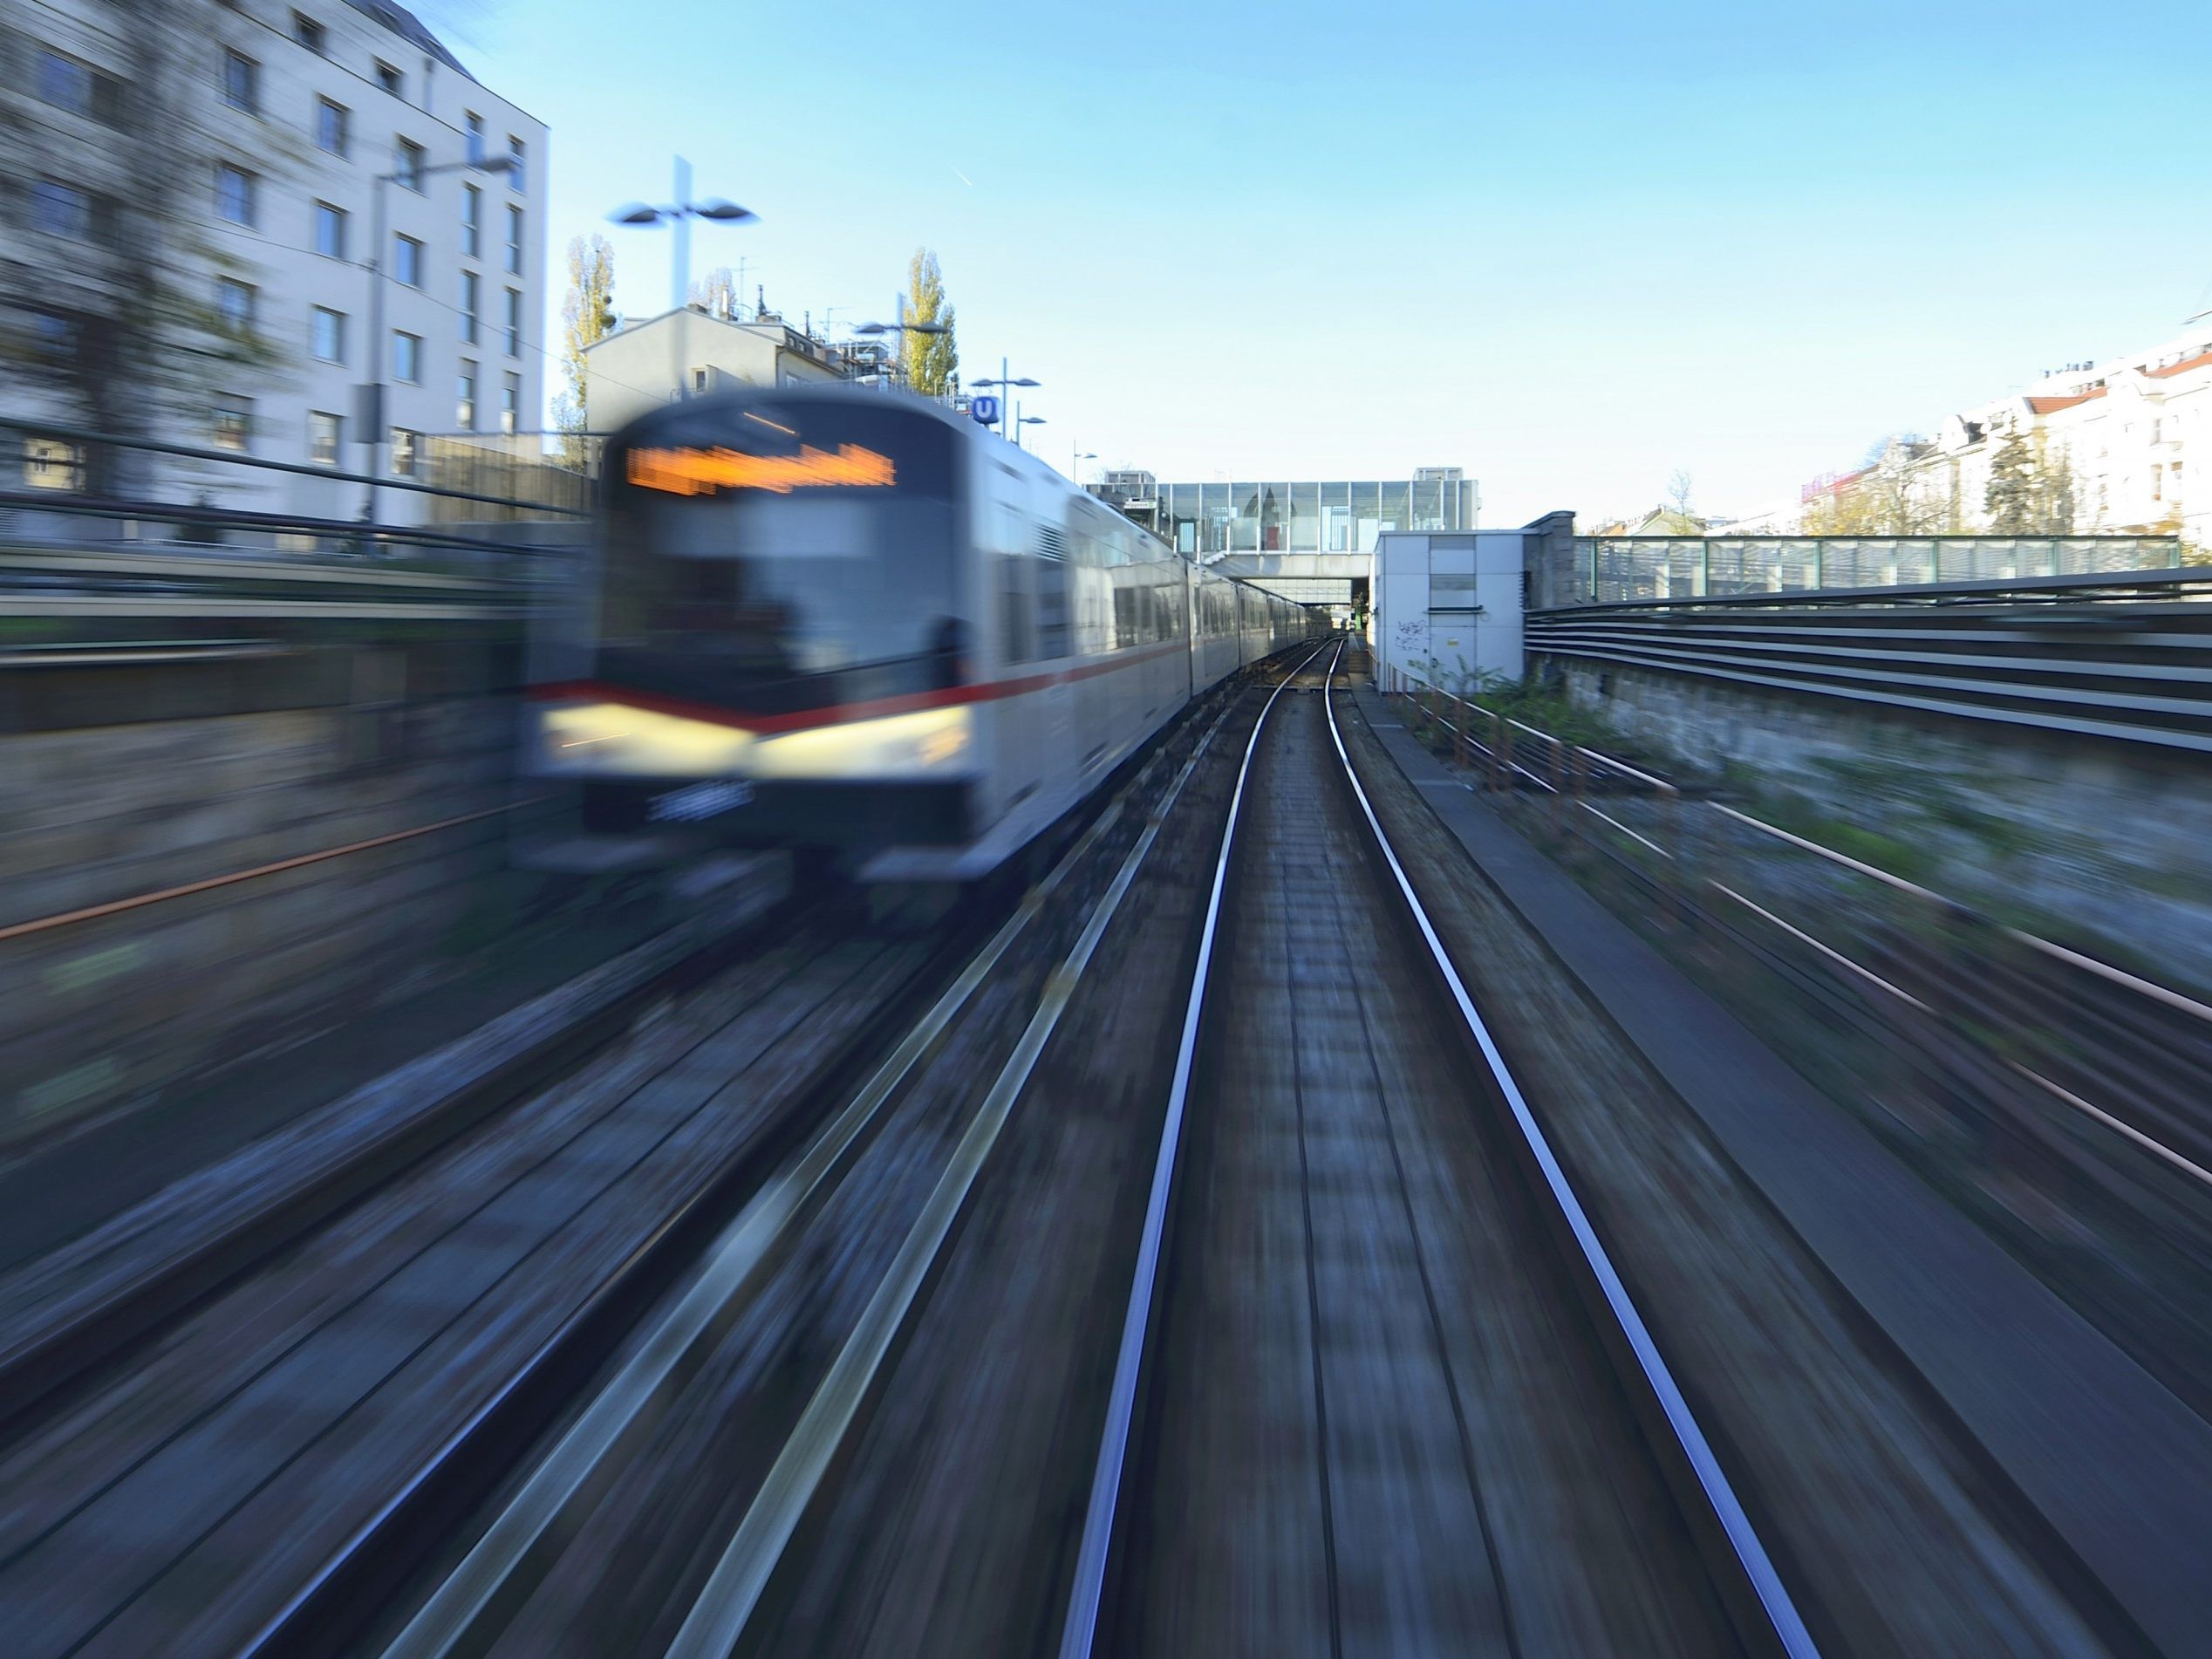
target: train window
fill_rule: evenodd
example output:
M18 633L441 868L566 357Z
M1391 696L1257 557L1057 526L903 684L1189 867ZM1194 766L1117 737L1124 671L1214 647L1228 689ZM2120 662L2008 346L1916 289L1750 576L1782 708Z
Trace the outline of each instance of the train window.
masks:
M1035 605L1036 651L1039 659L1053 659L1070 655L1067 563L1057 558L1043 558L1037 561L1034 571L1036 580Z
M1004 661L1011 666L1035 659L1034 632L1027 569L1031 562L1021 556L1002 556L998 561L1000 570L1001 647Z
M1136 601L1137 596L1131 589L1117 585L1113 590L1113 611L1114 631L1112 645L1114 649L1123 649L1138 643Z

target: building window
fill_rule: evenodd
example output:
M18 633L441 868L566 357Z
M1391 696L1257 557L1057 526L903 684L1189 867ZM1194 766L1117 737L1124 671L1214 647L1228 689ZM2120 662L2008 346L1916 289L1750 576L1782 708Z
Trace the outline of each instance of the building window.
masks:
M114 125L120 113L120 82L83 62L51 49L41 48L38 72L38 95L44 101L66 112Z
M521 389L520 376L512 373L505 375L502 394L501 432L511 435L517 431Z
M421 338L410 333L395 331L393 339L393 371L394 379L404 384L420 384L421 376Z
M334 467L338 464L342 437L342 421L338 414L322 412L311 412L309 416L310 458L314 464Z
M461 339L465 344L477 344L480 337L479 302L480 283L476 273L464 270L461 274Z
M317 99L317 143L324 151L343 158L347 154L349 138L349 112L346 107L327 98Z
M399 70L379 60L374 66L375 79L380 89L386 93L396 98L404 97L404 78Z
M2163 469L2161 465L2154 463L2150 470L2150 497L2153 502L2163 501Z
M80 116L92 113L93 78L90 66L49 49L41 49L38 70L39 97L46 103Z
M392 470L394 474L412 478L416 474L420 434L412 430L396 427L391 429Z
M481 115L474 112L467 112L465 119L466 140L466 159L472 163L481 163L485 158L485 124Z
M319 55L324 51L325 36L324 26L318 22L295 10L292 22L293 36L297 44Z
M343 260L346 256L347 214L345 210L326 202L317 201L315 206L315 250L323 256Z
M251 228L256 222L256 177L244 169L222 162L216 168L216 210L219 217L232 223Z
M24 440L24 479L28 488L72 491L81 488L84 457L78 446L49 438L29 436Z
M256 307L256 290L253 285L233 278L225 277L216 280L215 308L222 325L228 332L241 336L249 333L254 326Z
M506 210L505 268L508 272L519 275L522 270L523 208L510 204Z
M523 141L510 135L509 142L509 151L511 165L507 176L511 188L520 192L525 188L526 149Z
M341 365L345 360L345 317L342 312L316 305L311 312L311 352L317 360Z
M509 356L519 356L521 352L521 332L522 296L519 290L510 289L506 290L505 307L505 350Z
M93 198L88 191L50 180L40 180L32 186L34 227L45 234L80 240L90 240L93 228Z
M477 365L468 362L463 362L458 379L456 420L457 428L463 431L474 431L476 421Z
M79 346L79 325L70 317L51 311L37 311L32 312L33 351L39 361L52 365L66 365L76 361Z
M234 50L227 50L225 55L222 72L223 100L232 107L248 113L258 113L258 65L256 60Z
M481 193L477 186L465 185L462 203L463 253L471 257L481 257Z
M395 181L404 188L419 193L423 189L424 147L404 138L395 140L393 167Z
M216 399L213 412L213 441L215 447L243 453L249 447L252 413L252 400L244 398L227 397Z
M399 234L395 239L393 269L395 278L403 284L419 288L424 284L424 244L420 240Z

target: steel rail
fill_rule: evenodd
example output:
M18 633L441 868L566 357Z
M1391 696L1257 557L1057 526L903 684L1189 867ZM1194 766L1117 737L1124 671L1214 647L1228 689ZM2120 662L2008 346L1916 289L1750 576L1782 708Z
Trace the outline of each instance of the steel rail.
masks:
M1335 713L1332 666L1323 696L1330 734L1352 793L1430 955L1578 1247L1731 1550L1780 1649L1792 1659L1817 1659L1819 1649L1738 1497L1628 1293L1419 898L1349 759Z
M1139 1249L1075 1565L1075 1579L1058 1647L1061 1659L1089 1659L1096 1642L1106 1574L1161 1257L1168 1206L1172 1193L1205 993L1218 936L1230 860L1251 768L1268 716L1285 686L1328 648L1324 641L1273 689L1256 721L1241 760L1224 826L1184 1019L1173 1078L1139 1241Z
M1046 994L980 1107L886 1274L726 1546L700 1596L667 1650L668 1659L724 1659L739 1640L782 1554L841 1444L1033 1070L1079 986L1098 945L1219 726L1218 719L1183 766L1094 910L1082 932L1048 980Z
M1 926L0 942L33 935L273 875L349 855L413 839L538 803L540 797L531 797L422 825L156 891Z

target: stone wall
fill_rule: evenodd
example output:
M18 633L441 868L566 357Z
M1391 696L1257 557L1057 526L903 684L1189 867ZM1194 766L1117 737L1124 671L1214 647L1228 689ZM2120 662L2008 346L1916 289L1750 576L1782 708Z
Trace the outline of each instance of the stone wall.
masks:
M0 929L167 890L507 806L514 723L512 642L325 639L268 661L50 670L11 675L0 734ZM345 1015L431 983L468 949L505 864L505 811L383 846L0 940L0 1150L151 1102L187 1076L202 1080L230 1062L297 1041Z
M1696 676L1539 657L1539 671L1560 675L1574 700L1722 789L1793 815L1800 825L1835 825L1867 860L2031 930L2114 958L2172 984L2212 988L2212 765L2143 746L2090 740L1998 723L1858 709L1838 700L1744 689Z

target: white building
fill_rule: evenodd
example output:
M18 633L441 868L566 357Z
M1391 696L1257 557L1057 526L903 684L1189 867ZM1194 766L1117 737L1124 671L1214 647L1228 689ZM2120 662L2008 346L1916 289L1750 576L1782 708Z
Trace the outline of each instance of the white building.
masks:
M1373 555L1370 638L1378 668L1378 683L1389 691L1418 682L1463 693L1490 678L1517 681L1523 674L1524 570L1532 570L1546 542L1572 536L1572 515L1558 513L1519 529L1456 534L1389 531L1378 536Z
M99 365L9 390L15 406L67 425L99 427L105 399L140 399L147 435L278 461L407 479L417 472L424 434L542 427L547 127L482 86L406 8L378 0L232 0L147 5L130 0L17 0L0 54L0 95L28 138L27 189L10 200L7 266L15 315L0 314L0 327L53 343L56 364L126 333L117 323L137 281L160 285L166 306L156 372L126 364L120 387L93 393ZM223 503L350 519L362 508L360 485L173 461L134 482L167 498L204 490ZM73 453L26 445L29 481L71 485ZM387 490L379 506L387 520L420 517L420 498ZM380 422L365 388L380 378L388 389Z
M2212 546L2212 328L2200 324L2195 331L2151 349L2049 374L2031 392L1999 399L1949 418L1927 464L1939 468L1959 507L1960 529L1983 529L1991 460L2008 431L2017 430L2042 449L2046 466L2071 468L2076 533L2173 533L2198 546Z
M2010 434L2018 433L2050 483L2064 482L2071 497L2071 522L2038 525L2079 534L2175 534L2200 548L2212 545L2212 328L2199 328L2152 349L2049 373L2031 390L2000 398L1947 417L1933 440L1893 443L1860 471L1815 480L1802 487L1799 502L1778 503L1716 526L1732 535L1798 535L1841 527L1885 534L1982 533L1989 531L1988 493L1993 461Z
M586 404L593 430L611 433L647 411L683 397L700 396L738 385L770 386L847 379L853 366L843 352L769 315L743 323L694 304L619 329L585 348Z

